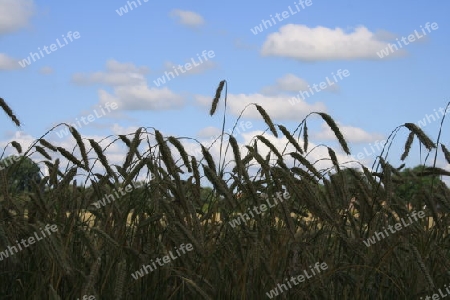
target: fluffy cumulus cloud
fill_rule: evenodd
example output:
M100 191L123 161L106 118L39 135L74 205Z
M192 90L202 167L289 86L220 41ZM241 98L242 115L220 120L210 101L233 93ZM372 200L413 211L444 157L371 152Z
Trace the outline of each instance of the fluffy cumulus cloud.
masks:
M269 34L262 47L261 54L265 56L277 56L290 58L301 61L351 60L361 59L370 60L380 59L376 53L387 47L388 43L382 39L381 35L371 32L365 27L361 26L356 28L350 32L346 32L344 29L338 28L333 29L320 26L313 28L308 27L304 25L289 24L280 28L278 32ZM388 56L390 57L402 56L406 53L402 48Z
M19 69L20 67L18 60L14 59L3 53L0 53L0 70L10 70Z
M150 88L146 85L135 85L133 86L122 86L114 88L114 94L111 94L104 90L99 90L99 97L102 104L109 102L117 102L120 110L160 110L175 109L181 107L184 102L182 96L176 94L165 87L160 89L156 88Z
M319 102L312 104L310 104L300 98L295 105L290 104L289 99L292 97L286 96L269 96L257 93L258 94L228 94L228 100L227 105L230 113L237 116L241 114L242 110L251 103L255 103L263 107L269 115L269 116L275 120L289 120L300 121L309 113L314 111L317 112L326 112L326 107L323 103ZM261 119L261 116L254 106L246 109L243 115L244 117L254 119ZM196 99L199 104L205 106L210 107L211 103L211 97L200 96L196 96Z
M88 74L78 73L73 75L72 82L78 85L104 85L112 88L112 93L101 88L98 92L101 105L110 102L117 102L119 110L158 110L177 109L184 105L183 97L172 92L167 87L161 88L149 88L145 75L150 71L145 67L138 67L131 63L123 63L113 60L106 62L106 70Z
M0 0L0 35L10 33L27 26L31 17L32 17L35 11L35 6L33 0Z
M369 133L362 129L357 127L349 126L343 126L339 123L338 126L345 139L349 142L358 143L365 143L372 142L378 140L380 141L384 139L383 135L376 133ZM327 124L323 124L320 132L314 133L314 138L322 140L336 140L336 136Z
M177 9L171 11L170 15L174 18L176 18L180 24L190 27L198 27L204 24L205 22L203 17L197 13L190 11L189 11Z

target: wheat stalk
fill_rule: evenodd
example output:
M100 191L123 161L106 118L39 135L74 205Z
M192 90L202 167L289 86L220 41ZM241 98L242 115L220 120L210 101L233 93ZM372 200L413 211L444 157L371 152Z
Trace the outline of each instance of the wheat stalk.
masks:
M210 111L210 113L209 113L211 116L214 115L215 111L216 111L219 100L220 99L223 88L226 81L227 80L222 80L219 84L218 88L216 90L215 97L214 97Z
M12 141L11 144L17 151L20 155L22 152L22 148L20 144L21 143L19 143L16 141Z
M52 157L47 153L43 147L39 146L36 145L35 147L36 151L46 158L46 159L51 160L52 160Z
M423 130L413 123L406 123L403 125L416 135L421 143L430 151L432 150L430 149L436 148L436 147L432 140L422 131Z
M123 293L125 280L126 274L126 260L124 259L117 265L116 278L114 293L115 297L116 300L121 300L123 297Z
M169 142L173 144L180 154L184 164L187 167L188 171L188 172L192 172L192 169L190 164L188 155L183 146L179 140L172 136L171 135L168 139Z
M76 141L81 153L84 164L84 169L87 170L89 169L89 162L86 150L86 148L80 134L79 133L74 127L70 126L70 131L72 134L72 135Z
M8 105L3 98L0 98L0 106L3 110L11 119L15 124L18 128L19 127L21 126L21 122L17 119L16 115L14 114L12 110Z
M324 113L318 113L327 124L334 133L338 140L342 148L346 154L350 155L350 151L346 141L345 140L340 130L332 118L328 114Z
M263 119L268 126L270 130L275 137L278 137L278 134L274 125L270 117L267 113L260 105L256 104L255 105L258 111L263 118Z
M444 156L447 162L450 164L450 153L447 148L446 148L444 144L441 144L441 148L443 153L444 153Z
M82 290L81 294L83 295L87 295L90 291L94 284L94 282L96 279L98 272L100 268L101 263L101 259L102 258L98 257L93 264L91 268L91 271L88 277L88 279L85 285Z
M40 138L39 141L41 145L50 149L55 152L57 152L57 150L55 146L54 146L50 143L44 139L42 138Z
M412 143L413 143L415 134L412 132L410 132L408 136L407 141L406 140L404 151L400 159L403 161L405 160L409 153Z
M118 181L118 179L116 175L110 166L107 159L98 143L93 140L94 139L89 139L90 144L96 153L101 163L104 167L106 170L108 175Z

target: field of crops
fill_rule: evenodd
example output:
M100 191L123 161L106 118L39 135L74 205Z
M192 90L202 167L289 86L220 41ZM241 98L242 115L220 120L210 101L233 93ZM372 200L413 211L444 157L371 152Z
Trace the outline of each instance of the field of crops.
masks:
M299 126L297 134L274 122L261 106L254 104L273 136L284 136L290 143L283 149L278 149L263 134L256 136L252 144L240 147L233 135L223 134L221 148L230 151L232 158L228 161L214 159L206 145L201 147L203 156L199 159L187 152L179 139L173 136L165 137L159 131L140 128L130 135L118 135L114 141L129 147L121 166L112 165L98 141L83 138L73 127L71 133L78 147L66 150L47 141L45 135L25 151L16 141L9 144L23 157L39 154L50 173L28 191L19 193L12 189L9 180L24 160L20 160L0 171L0 299L76 299L92 295L97 299L259 299L278 297L285 299L418 299L450 284L450 242L449 233L450 189L440 180L450 173L434 166L433 161L414 172L406 172L404 166L392 166L385 155L378 157L374 168L361 165L359 170L346 168L337 160L335 150L327 146L330 169L318 169L308 158L307 118L320 118L332 130L343 151L349 154L350 150L345 138L330 115L319 112L310 114ZM402 159L407 157L413 141L422 144L425 153L440 153L450 164L450 153L441 141L434 142L412 122L401 126L408 134ZM212 101L211 115L215 114L224 86L222 80ZM140 176L153 177L140 187L125 189ZM2 98L1 107L16 124L21 124ZM120 187L122 194L113 201L97 203L107 195L118 191ZM370 246L367 240L374 236L379 237ZM280 201L280 192L288 195ZM54 223L56 231L49 230Z

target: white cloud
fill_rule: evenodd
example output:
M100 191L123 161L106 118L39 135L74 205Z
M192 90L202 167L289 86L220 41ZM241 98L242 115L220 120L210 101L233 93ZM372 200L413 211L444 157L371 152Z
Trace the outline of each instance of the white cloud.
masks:
M161 88L149 88L145 75L148 71L148 67L137 67L131 63L121 63L114 60L109 60L106 64L106 71L95 72L90 74L84 74L78 73L73 75L72 81L79 85L89 85L96 84L105 85L111 87L113 91L112 93L100 88L98 92L101 105L110 102L117 102L119 110L158 110L175 109L183 106L184 100L182 96L178 95L171 91L167 87Z
M166 87L158 89L159 88L150 88L146 85L134 85L132 86L121 86L114 88L114 94L110 94L104 90L99 90L100 103L113 102L118 103L119 110L164 110L180 108L184 103L183 97L174 93Z
M117 86L135 84L140 84L145 81L144 77L140 74L134 73L120 73L116 72L112 73L102 72L96 72L89 75L78 73L74 74L72 78L73 82L79 85L83 85L102 84L110 86Z
M224 139L228 139L228 135L233 135L238 141L241 135L245 132L249 131L254 130L254 124L250 121L241 119L236 121L229 124L223 129L224 135ZM198 139L203 140L208 143L214 142L213 141L222 135L222 127L217 127L209 126L200 130L196 135Z
M40 73L45 75L50 74L52 74L54 71L54 69L48 66L46 66L42 67L39 71Z
M319 102L312 104L310 104L301 99L295 105L291 105L289 102L290 97L282 95L278 96L268 96L257 93L248 95L244 94L228 94L228 100L227 105L230 113L238 116L245 107L246 106L251 103L256 103L264 108L275 123L275 120L293 120L297 121L301 120L309 113L313 111L320 112L326 112L326 107L323 103ZM261 119L261 116L255 107L248 107L243 115L245 117L255 119ZM211 97L200 96L196 96L197 103L210 108L212 100Z
M30 19L33 15L35 11L35 8L33 0L0 0L0 35L13 32L26 26L27 26Z
M149 71L147 67L143 66L139 67L137 67L132 63L131 62L123 63L117 61L113 59L107 61L106 65L106 69L111 72L125 72L134 73L145 74Z
M105 72L102 71L89 74L77 73L72 76L72 82L79 85L83 85L102 84L110 86L116 86L138 84L142 84L146 82L144 76L148 71L148 67L137 67L131 63L121 63L114 60L107 60L106 67L107 71Z
M116 135L125 135L134 134L139 127L134 126L124 127L120 126L119 124L115 123L112 128L112 132Z
M344 126L337 124L346 141L356 143L364 143L373 142L377 140L381 141L381 140L385 139L383 135L376 133L369 133L362 129L357 127L349 126ZM322 127L320 132L314 133L314 138L324 140L336 140L335 135L328 125L322 123Z
M265 56L275 56L286 57L301 61L351 60L360 59L374 60L379 59L376 53L389 45L384 41L379 37L387 37L385 32L376 34L371 32L366 28L362 26L355 28L353 32L346 33L343 29L339 28L332 29L319 26L314 28L310 28L304 25L289 24L280 28L279 32L273 33L268 36L262 47L261 54ZM402 48L389 55L389 57L401 56L406 53Z
M197 13L190 11L188 11L177 9L171 11L170 15L173 17L177 18L180 24L185 25L189 27L198 27L204 24L205 22L203 17Z
M0 53L0 71L3 70L12 70L19 69L20 67L18 60L12 58L3 53Z
M205 139L208 139L212 137L215 137L221 134L221 129L220 129L216 127L209 126L209 127L204 128L197 133L197 137Z
M274 85L264 87L261 91L264 94L268 95L272 95L277 94L281 92L292 92L297 93L301 91L307 91L309 88L309 83L305 80L293 74L289 73L278 79ZM325 89L326 91L335 92L339 90L339 87L335 84L333 85L328 85Z
M22 147L22 151L26 151L32 144L35 140L32 136L24 132L24 131L19 130L17 131L11 132L6 135L8 139L7 141L0 141L0 146L1 148L5 148L8 143L12 141L15 141L19 143ZM11 145L7 146L12 148L14 153L10 154L18 155L17 151L16 151Z
M397 36L394 34L390 32L383 30L378 30L374 32L374 38L377 40L382 41L386 41L394 40Z

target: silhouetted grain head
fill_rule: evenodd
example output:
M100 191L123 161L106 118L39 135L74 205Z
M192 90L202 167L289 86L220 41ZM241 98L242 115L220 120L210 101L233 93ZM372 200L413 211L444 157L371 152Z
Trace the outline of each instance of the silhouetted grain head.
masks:
M307 152L308 146L308 129L306 121L304 124L303 131L304 148L305 152Z
M333 132L338 140L342 148L346 154L350 155L350 151L346 141L345 140L340 130L334 120L328 114L324 113L318 113L327 124Z
M110 177L115 179L117 182L117 177L115 173L110 166L108 161L106 157L103 152L102 148L100 146L95 140L91 139L89 139L89 143L96 153L101 163Z
M50 149L51 150L55 152L57 152L57 150L55 146L54 146L50 143L44 139L42 138L40 138L39 141L40 144L45 147Z
M84 168L83 164L72 154L65 149L61 147L57 147L57 150L68 160L77 166L81 168Z
M22 148L20 144L21 143L19 143L16 141L12 141L11 144L17 151L20 155L22 152Z
M400 159L403 161L405 160L409 153L412 143L413 143L415 134L412 132L410 132L408 136L407 141L406 140L404 151Z
M78 131L74 127L70 126L70 131L72 134L72 135L76 141L80 151L84 164L84 169L87 170L89 169L89 162L87 154L86 148L83 141L81 136Z
M285 136L288 140L295 148L300 154L303 154L303 151L298 143L287 129L282 125L277 125L280 130ZM306 152L306 149L305 150Z
M267 113L260 105L256 104L255 105L258 111L263 118L263 119L268 126L270 130L275 137L278 137L278 134L274 125L270 117Z
M0 98L0 106L3 110L11 119L15 124L18 127L22 126L21 125L20 121L18 120L16 116L13 112L12 110L8 105L3 98Z
M183 146L180 141L176 138L172 136L171 135L168 139L171 144L173 144L178 151L179 152L184 164L190 173L191 171L192 173L192 169L190 164L189 157Z
M422 131L423 130L413 123L406 123L403 125L416 135L421 143L426 147L428 151L431 151L431 149L436 148L434 142Z
M210 116L214 115L215 112L217 108L219 100L221 96L222 91L225 84L226 80L222 80L219 84L218 88L216 89L216 93L214 98L212 104L210 111Z
M446 148L444 144L441 144L441 148L443 153L444 153L444 156L447 162L450 164L450 153L447 148Z

